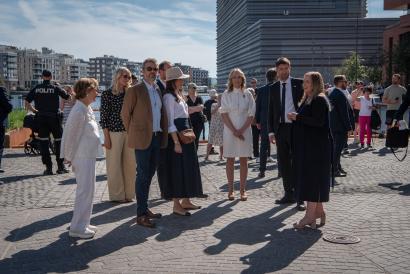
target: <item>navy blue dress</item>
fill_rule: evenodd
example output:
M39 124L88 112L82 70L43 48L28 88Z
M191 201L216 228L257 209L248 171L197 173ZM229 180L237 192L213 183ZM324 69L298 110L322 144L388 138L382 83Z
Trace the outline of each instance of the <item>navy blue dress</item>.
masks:
M331 149L332 151L329 118L329 106L327 100L324 96L318 96L313 98L310 104L304 103L299 107L296 121L293 124L293 149L296 184L296 193L298 200L313 202L325 202L329 201L329 197L331 177Z

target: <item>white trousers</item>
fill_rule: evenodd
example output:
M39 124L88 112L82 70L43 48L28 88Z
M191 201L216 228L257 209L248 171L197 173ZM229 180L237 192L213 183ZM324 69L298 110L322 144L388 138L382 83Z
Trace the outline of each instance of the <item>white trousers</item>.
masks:
M78 232L84 232L87 227L90 223L91 214L93 205L92 203L95 190L95 184L96 180L95 169L96 159L75 158L72 162L73 170L74 170L77 184L75 203L74 207L73 216L70 227L70 230Z

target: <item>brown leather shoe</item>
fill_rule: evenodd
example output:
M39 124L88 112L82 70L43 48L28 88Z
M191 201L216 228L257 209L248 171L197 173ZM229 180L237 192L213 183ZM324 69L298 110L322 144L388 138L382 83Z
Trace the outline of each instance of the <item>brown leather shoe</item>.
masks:
M154 213L148 209L147 212L146 216L151 219L160 219L162 216L162 214L158 213Z
M145 227L151 228L155 228L155 223L151 222L149 218L147 217L149 216L143 215L145 216L141 216L137 217L137 224Z

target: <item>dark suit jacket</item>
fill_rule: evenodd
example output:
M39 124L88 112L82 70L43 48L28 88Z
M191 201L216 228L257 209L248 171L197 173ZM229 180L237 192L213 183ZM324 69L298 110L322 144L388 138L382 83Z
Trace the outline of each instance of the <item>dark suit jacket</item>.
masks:
M5 119L6 119L8 115L12 110L12 106L9 102L8 98L7 97L7 92L5 88L1 87L0 88L0 124L2 124Z
M408 85L407 90L407 92L405 96L403 96L403 101L396 113L394 118L397 120L403 120L403 116L406 111L410 105L410 85Z
M279 80L270 86L269 100L268 113L268 133L276 133L279 127L280 120L281 102L281 86ZM297 110L299 102L303 96L303 79L291 78L292 94L295 110Z
M332 107L330 114L330 125L332 132L345 133L353 129L351 123L350 118L350 114L351 108L347 99L343 92L339 89L335 88L328 97Z
M164 95L166 87L163 85L160 79L158 79L157 78L156 83L160 90L162 96Z
M261 125L261 131L266 133L267 135L268 131L267 127L268 121L268 114L269 98L270 90L272 83L270 83L262 87L256 89L255 92L257 94L256 101L256 108L255 117L256 123Z

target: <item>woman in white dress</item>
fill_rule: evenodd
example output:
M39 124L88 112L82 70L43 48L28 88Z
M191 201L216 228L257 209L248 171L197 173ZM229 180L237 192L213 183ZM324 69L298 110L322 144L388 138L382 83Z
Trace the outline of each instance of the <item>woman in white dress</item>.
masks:
M246 79L244 73L238 68L234 68L229 75L228 86L227 90L223 93L220 111L224 125L223 139L224 157L227 158L226 169L228 184L228 200L234 200L234 191L233 187L234 175L234 165L235 157L239 157L240 161L240 195L242 201L247 201L247 196L245 190L248 171L248 167L247 163L248 159L252 154L252 139L251 126L255 113L255 102L251 92L245 88Z
M95 174L95 168L96 158L101 148L99 129L92 109L90 105L96 98L98 94L98 81L92 78L82 78L75 83L74 87L75 95L77 100L69 115L64 128L61 145L61 158L65 158L65 163L72 165L75 174L77 186L73 215L71 222L69 233L69 237L92 238L96 231L97 227L90 225L90 221L93 205L92 203L94 194L96 177Z

